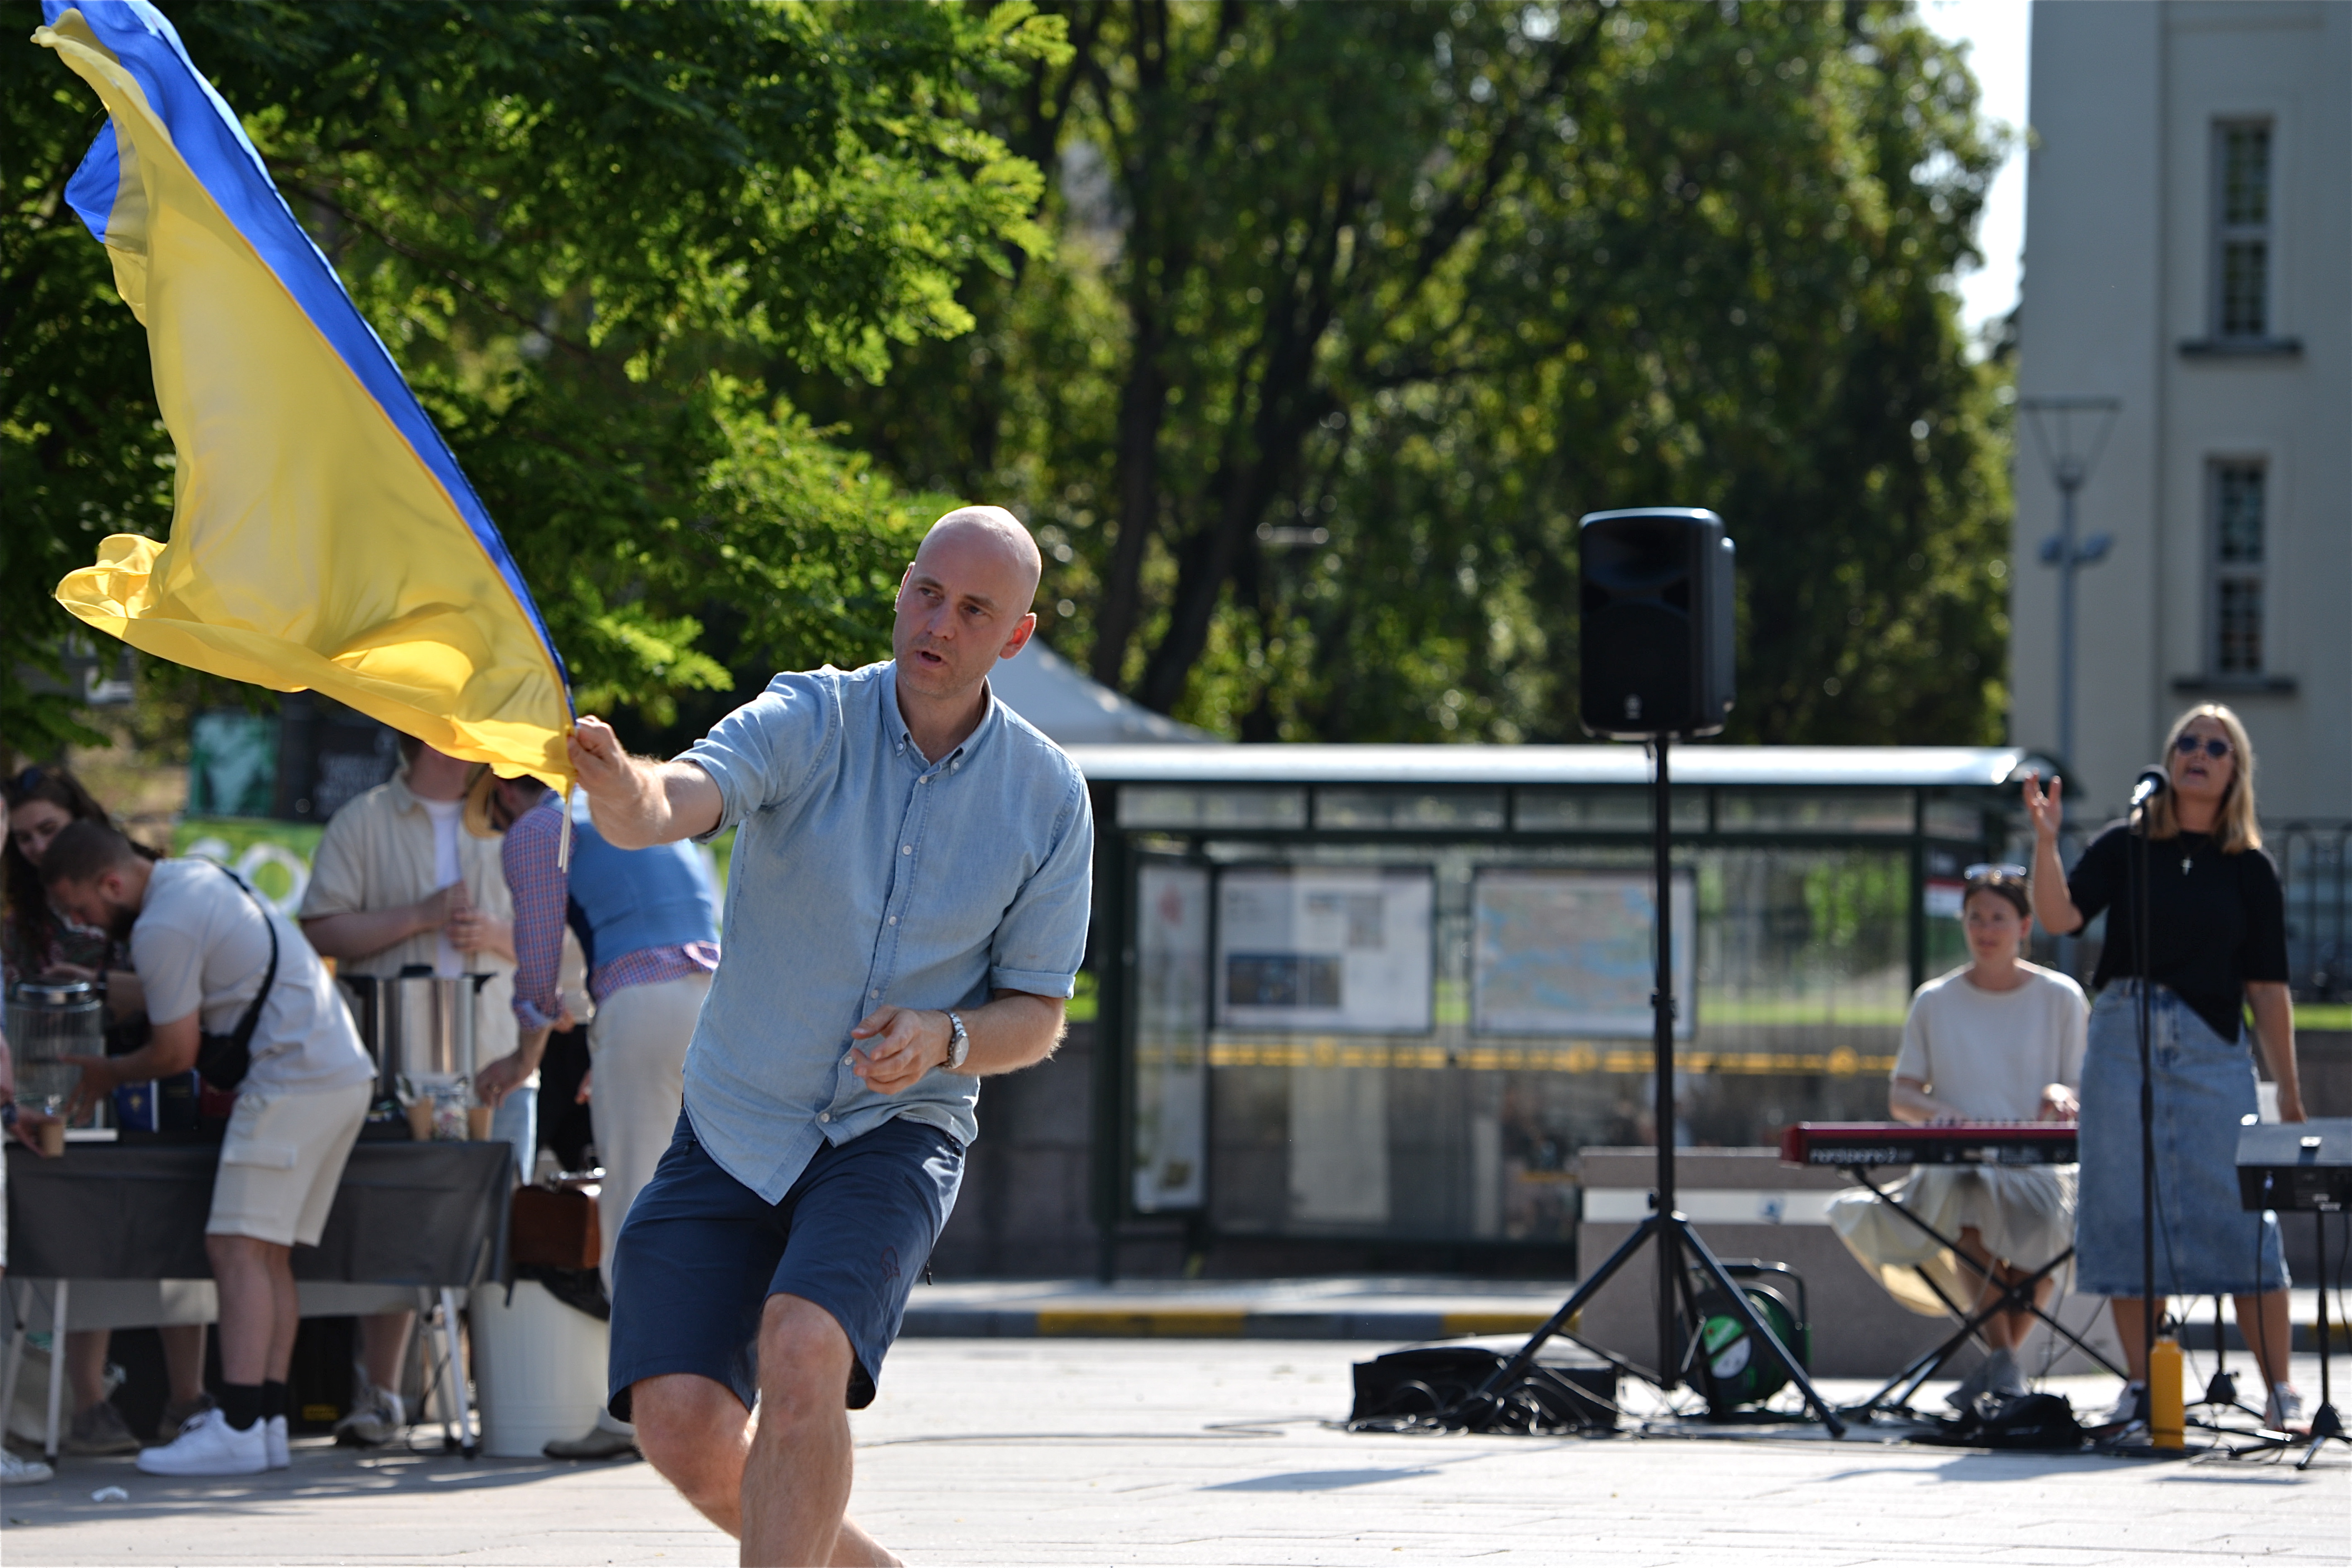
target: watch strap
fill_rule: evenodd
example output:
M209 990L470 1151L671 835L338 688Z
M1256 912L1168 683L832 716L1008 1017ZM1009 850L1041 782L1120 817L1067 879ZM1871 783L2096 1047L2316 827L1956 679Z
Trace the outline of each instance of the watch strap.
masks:
M959 1014L951 1009L944 1014L950 1022L951 1033L947 1060L943 1065L950 1071L961 1069L968 1058L970 1045L968 1031Z

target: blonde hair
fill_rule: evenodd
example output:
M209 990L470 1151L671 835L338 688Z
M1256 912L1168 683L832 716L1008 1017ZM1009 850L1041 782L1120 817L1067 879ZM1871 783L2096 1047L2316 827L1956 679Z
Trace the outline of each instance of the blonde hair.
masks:
M2225 788L2217 811L2214 835L2223 853L2233 854L2263 847L2255 806L2253 748L2242 722L2230 708L2215 702L2194 706L2177 718L2165 741L2163 764L2168 775L2178 741L2196 719L2210 719L2222 728L2232 748L2234 767L2230 783ZM2149 837L2168 839L2181 831L2169 790L2143 808L2148 815Z

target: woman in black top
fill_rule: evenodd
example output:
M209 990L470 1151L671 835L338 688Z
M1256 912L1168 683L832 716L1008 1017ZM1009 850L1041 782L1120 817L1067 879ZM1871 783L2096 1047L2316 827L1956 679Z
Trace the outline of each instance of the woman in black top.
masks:
M2286 1121L2304 1121L2294 1053L2281 882L2261 843L2254 805L2252 751L2242 723L2228 708L2207 704L2177 720L2165 749L2170 787L2145 807L2147 931L2139 942L2138 821L2111 824L2088 847L2070 877L2062 869L2057 847L2061 784L2029 781L2023 794L2037 833L2032 892L2036 913L2051 931L2071 935L2104 910L2107 922L2095 984L2082 1089L2076 1271L2083 1289L2107 1296L2132 1382L2110 1420L2133 1420L2145 1385L2138 987L2147 985L2155 1112L2156 1277L2159 1295L2234 1295L2238 1322L2264 1374L2268 1426L2283 1426L2300 1416L2300 1400L2288 1384L2287 1279L2275 1219L2242 1210L2235 1180L2235 1147L2241 1121L2256 1111L2255 1074L2242 1026L2248 1007Z

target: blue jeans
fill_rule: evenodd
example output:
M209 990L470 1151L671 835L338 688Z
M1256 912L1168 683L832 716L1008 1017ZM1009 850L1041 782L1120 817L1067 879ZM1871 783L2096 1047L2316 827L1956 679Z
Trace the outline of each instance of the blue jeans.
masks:
M2149 994L2149 1037L2154 1093L2156 1227L2154 1278L2158 1295L2258 1294L2284 1289L2288 1282L2276 1219L2242 1207L2235 1157L2242 1120L2257 1111L2256 1079L2249 1045L2224 1040L2169 989L2157 984ZM2076 1260L2079 1289L2092 1294L2136 1299L2143 1295L2142 1153L2137 981L2111 983L2090 1013L2081 1091Z

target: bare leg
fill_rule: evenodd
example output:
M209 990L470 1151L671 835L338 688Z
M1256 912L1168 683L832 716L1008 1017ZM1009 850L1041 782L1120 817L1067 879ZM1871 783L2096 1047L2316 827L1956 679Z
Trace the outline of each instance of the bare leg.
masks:
M2290 1382L2291 1331L2288 1293L2284 1289L2259 1295L2237 1295L2233 1300L2236 1317L2242 1334L2262 1370L2265 1389L2272 1384Z
M403 1383L409 1342L416 1317L414 1310L403 1310L369 1314L361 1318L361 1360L363 1372L373 1387L398 1393Z
M71 1409L76 1413L90 1408L105 1398L104 1373L110 1344L110 1330L85 1330L69 1331L66 1336L64 1363L72 1401Z
M1993 1258L1983 1243L1979 1228L1966 1226L1958 1237L1959 1249L1987 1272L1979 1273L1974 1268L1965 1271L1978 1282L1971 1313L1980 1311L2002 1297L1998 1281L2013 1277L2013 1273ZM1988 1345L1995 1351L2011 1349L2019 1342L2009 1321L2016 1314L2005 1311L1988 1318L1979 1331Z
M751 1418L731 1389L718 1382L694 1374L677 1373L641 1380L632 1386L632 1419L639 1448L648 1462L710 1521L731 1536L741 1537L741 1497L744 1469L751 1445Z
M191 1403L203 1394L206 1325L201 1323L163 1326L159 1331L165 1363L171 1400L184 1405Z
M2111 1318L2122 1345L2129 1382L2146 1383L2147 1373L2144 1339L2144 1303L2138 1299L2116 1297L2110 1300ZM2160 1314L2167 1302L2159 1301L2158 1310Z
M220 1298L219 1334L223 1380L247 1386L273 1377L283 1379L289 1368L297 1321L289 1248L243 1236L208 1235L205 1241ZM287 1315L281 1331L278 1319L282 1310Z
M892 1565L898 1562L845 1517L853 1471L851 1434L843 1398L856 1358L845 1335L830 1312L805 1299L777 1293L765 1303L760 1340L761 1407L742 1479L742 1563L748 1565L826 1563Z

